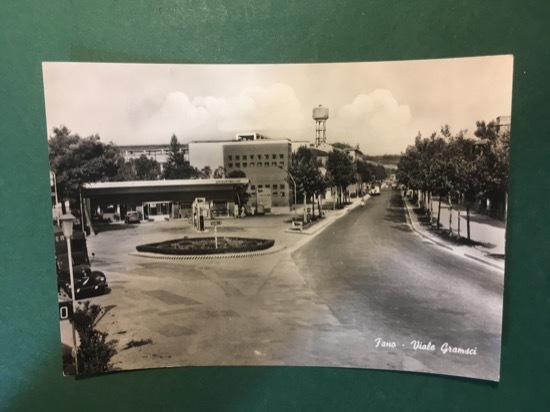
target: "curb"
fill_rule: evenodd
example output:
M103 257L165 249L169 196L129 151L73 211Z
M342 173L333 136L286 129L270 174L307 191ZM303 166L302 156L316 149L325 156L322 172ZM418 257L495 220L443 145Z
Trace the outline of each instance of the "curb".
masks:
M328 220L324 220L317 225L314 225L311 229L299 230L286 229L284 233L291 233L301 235L306 235L310 236L325 229L337 220L343 216L347 213L359 207L360 202L353 202L345 208L341 210L336 211L331 218L324 218ZM365 196L365 202L371 197L368 195Z
M468 254L464 252L464 256L479 262L484 263L493 267L494 268L501 270L503 270L505 269L497 265L479 258Z
M458 255L460 255L492 267L501 271L504 271L504 267L502 267L494 263L478 257L476 257L467 253L457 251L452 247L437 240L418 229L414 223L410 213L410 211L405 199L403 199L408 219L410 225L416 233L423 237L427 239L431 242L437 245L453 252Z

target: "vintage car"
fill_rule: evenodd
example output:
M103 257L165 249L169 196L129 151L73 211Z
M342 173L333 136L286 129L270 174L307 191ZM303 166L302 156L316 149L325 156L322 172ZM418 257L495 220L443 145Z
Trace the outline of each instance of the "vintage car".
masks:
M135 223L140 223L140 217L138 212L134 211L129 211L128 213L127 211L125 218L125 222L126 224Z
M380 195L380 187L376 185L371 188L369 193L371 196L376 195Z
M109 291L106 277L102 271L92 270L88 254L84 233L75 231L71 240L71 245L72 265L74 281L75 297L79 298L85 295L102 294ZM55 228L54 233L58 289L64 291L67 295L72 296L71 287L69 260L67 249L67 243L60 228Z

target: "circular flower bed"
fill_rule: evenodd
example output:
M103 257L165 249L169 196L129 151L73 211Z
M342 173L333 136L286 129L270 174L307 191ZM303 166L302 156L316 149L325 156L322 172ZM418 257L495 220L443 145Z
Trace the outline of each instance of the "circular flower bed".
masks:
M255 251L268 249L274 245L274 240L251 238L227 237L218 237L216 246L214 237L204 237L190 238L186 237L184 238L155 243L140 245L135 248L141 252L145 252L172 255L201 255L218 254L239 253Z

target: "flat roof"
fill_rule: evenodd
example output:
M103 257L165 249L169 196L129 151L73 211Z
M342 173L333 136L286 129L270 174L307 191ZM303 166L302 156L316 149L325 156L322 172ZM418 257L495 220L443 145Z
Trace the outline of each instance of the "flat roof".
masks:
M135 188L158 187L183 186L211 186L222 185L245 184L249 183L249 178L233 178L231 179L187 179L165 180L132 181L99 182L93 183L87 183L83 185L83 189L102 189Z

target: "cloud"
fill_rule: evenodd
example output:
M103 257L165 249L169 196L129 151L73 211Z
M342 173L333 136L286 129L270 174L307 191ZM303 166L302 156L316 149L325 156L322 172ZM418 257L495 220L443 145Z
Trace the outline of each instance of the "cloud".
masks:
M403 133L406 133L406 126L411 122L411 115L409 106L400 104L390 91L382 89L378 89L368 94L361 94L355 97L353 101L341 107L337 112L334 120L335 130L344 130L351 134L347 136L341 136L341 138L351 144L359 144L363 150L379 153L387 151L389 153L396 150L398 144L402 146Z
M218 125L218 130L222 132L257 131L273 129L291 129L300 125L303 118L299 101L291 87L285 84L275 83L268 87L247 87L238 95L226 98L200 97L193 100L194 104L205 108Z
M175 133L181 141L198 140L209 138L220 138L240 132L247 131L280 130L290 130L300 127L304 119L300 103L293 89L285 84L275 83L267 87L248 87L236 95L224 97L204 96L198 96L191 98L186 94L180 91L169 93L157 103L148 107L149 115L144 117L140 121L142 127L146 129L148 133L168 135Z

